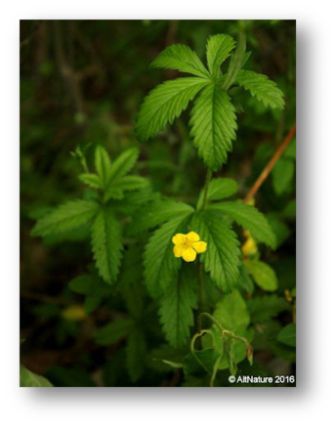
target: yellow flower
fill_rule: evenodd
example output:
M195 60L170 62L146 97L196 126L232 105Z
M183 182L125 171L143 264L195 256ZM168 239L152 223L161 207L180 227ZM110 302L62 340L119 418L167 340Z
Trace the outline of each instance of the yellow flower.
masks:
M204 253L207 249L207 243L200 240L200 236L196 232L192 231L186 234L178 233L173 236L172 241L174 244L173 253L174 251L174 256L178 258L182 257L185 262L191 262L195 261L197 254Z
M258 249L255 241L252 237L250 233L246 231L244 234L245 234L246 240L242 247L242 251L244 256L246 257L251 256L256 254Z

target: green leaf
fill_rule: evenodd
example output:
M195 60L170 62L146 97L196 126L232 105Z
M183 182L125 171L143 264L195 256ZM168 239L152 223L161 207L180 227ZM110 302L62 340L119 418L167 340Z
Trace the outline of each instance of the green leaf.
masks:
M137 160L139 155L139 151L135 146L124 151L114 160L110 169L108 186L112 181L125 176L134 166Z
M210 74L216 77L220 74L220 68L222 64L229 56L236 43L232 37L228 35L219 34L209 37L207 44L207 61Z
M99 205L93 201L79 200L73 200L59 206L43 217L38 221L32 231L32 236L46 236L50 235L70 232L75 230L82 226L89 226L91 221L97 213L99 209Z
M248 230L256 241L264 243L274 248L276 244L276 238L273 231L264 215L254 207L246 204L240 201L229 201L211 205L208 209L214 210L225 214L229 216L240 225L244 228Z
M88 296L85 298L84 305L84 309L87 314L89 314L91 313L101 304L102 298L101 296Z
M217 304L214 312L214 316L219 322L223 328L235 333L239 335L247 328L250 322L250 318L248 310L245 302L238 290L234 290L234 291L224 296Z
M290 310L290 306L283 297L280 297L276 295L266 295L259 297L255 297L247 301L248 308L251 316L252 323L262 323L267 321L272 318L276 317L279 313Z
M189 73L201 77L210 77L208 72L196 53L191 49L187 46L182 44L175 44L168 47L152 62L151 66L157 68L172 69L180 71L185 73Z
M190 214L195 210L189 205L181 202L177 202L169 199L155 201L152 203L146 205L136 212L133 222L129 227L129 231L133 234L137 234L149 229L153 228L163 223L168 221L172 218L176 218L182 216L187 216L185 215Z
M194 77L186 77L164 82L151 91L144 100L140 110L136 126L136 131L139 137L143 140L148 139L164 129L167 124L171 124L186 108L188 104L204 86L208 84L206 79Z
M274 291L278 288L277 278L275 273L273 269L267 264L261 261L257 260L245 260L244 262L246 267L252 276L257 285L261 288L266 291Z
M288 226L280 219L278 214L274 213L269 213L266 217L276 237L276 243L277 241L276 248L277 248L290 236L291 232Z
M292 323L287 325L282 329L280 331L278 334L277 339L280 342L291 347L296 347L296 325Z
M143 373L145 368L146 346L145 338L142 332L139 328L134 328L129 335L127 340L126 353L126 360L127 370L129 374L130 378L133 383L137 381L141 377Z
M247 329L250 322L250 318L246 303L239 292L236 290L224 296L217 304L213 315L223 328L233 333L238 336L250 339L251 337ZM243 360L244 360L247 355L246 345L239 340L234 339L224 336L222 346L224 351L222 355L221 360L218 366L219 369L230 369L232 375L236 369L236 365ZM218 329L216 325L213 326L214 332L218 334Z
M237 47L231 58L229 65L228 70L224 78L223 89L228 90L231 85L235 82L237 75L239 71L243 66L247 59L247 55L245 51L246 49L246 38L244 33L240 33Z
M144 269L145 280L149 294L154 298L159 296L163 291L169 287L176 277L177 272L181 264L180 260L174 257L173 252L173 248L172 237L179 232L185 232L184 228L188 218L189 214L185 214L174 218L167 222L154 232L147 245L145 250L144 263Z
M34 373L22 365L20 367L20 387L53 387L53 385L44 377L40 375Z
M207 197L207 201L216 201L224 199L230 197L238 191L238 184L235 180L228 178L215 178L210 181L208 188ZM204 193L204 188L200 195L197 205L198 209L203 201Z
M282 91L277 87L276 83L271 80L265 75L257 73L247 70L240 70L237 76L236 80L239 85L250 92L252 96L256 97L256 99L263 103L266 107L270 107L274 109L284 109L284 99Z
M104 198L106 202L110 199L120 199L124 197L124 191L131 191L138 190L144 188L149 185L149 181L143 177L132 175L127 175L112 181L106 190Z
M79 180L83 182L85 184L94 189L97 189L102 188L102 182L99 176L95 174L91 173L84 173L79 175Z
M173 347L181 347L186 344L190 336L190 328L193 324L194 320L193 314L193 310L196 306L197 302L196 283L197 280L193 269L184 266L177 280L172 281L160 300L160 320L162 324L163 330L168 341Z
M286 190L290 189L290 185L295 173L295 163L290 159L284 158L280 158L272 171L272 179L274 191L279 195L283 194Z
M95 165L96 171L103 185L105 185L109 177L110 170L111 164L110 158L108 153L104 147L98 145L95 150Z
M133 325L133 320L129 318L120 318L98 329L95 333L95 342L100 345L104 346L108 346L113 344L126 337L127 337Z
M199 154L203 159L206 165L214 171L218 170L226 160L228 153L232 148L232 140L235 139L237 127L235 109L229 98L228 94L215 85L211 84L205 88L197 99L193 107L191 115L191 133L194 139L194 143L198 150Z
M230 222L215 212L207 211L196 213L192 219L193 229L200 235L202 240L206 241L208 245L206 252L201 256L204 260L205 269L219 288L226 292L232 289L235 285L239 276L240 250L238 241L236 235L231 228Z
M97 268L101 276L106 282L111 284L116 278L119 270L120 265L122 248L121 233L121 227L110 208L106 208L105 210L101 211L95 220L92 227L92 248Z

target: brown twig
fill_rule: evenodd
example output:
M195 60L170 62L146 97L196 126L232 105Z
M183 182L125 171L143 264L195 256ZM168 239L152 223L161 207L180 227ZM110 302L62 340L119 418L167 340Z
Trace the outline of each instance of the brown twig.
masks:
M250 189L245 197L244 202L247 203L251 201L254 197L258 191L261 186L267 178L278 160L279 160L288 145L295 135L296 131L296 126L294 125L290 130L287 135L283 141L278 147L270 160L266 165L259 176Z

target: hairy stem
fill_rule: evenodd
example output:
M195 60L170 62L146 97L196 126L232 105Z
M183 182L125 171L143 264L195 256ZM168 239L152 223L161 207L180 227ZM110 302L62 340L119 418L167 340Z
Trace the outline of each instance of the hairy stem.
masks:
M295 124L290 130L287 135L283 141L278 147L270 160L266 165L261 173L251 188L248 192L244 200L246 204L251 201L254 197L258 191L261 186L267 178L274 167L276 163L280 158L287 147L295 135L296 131Z

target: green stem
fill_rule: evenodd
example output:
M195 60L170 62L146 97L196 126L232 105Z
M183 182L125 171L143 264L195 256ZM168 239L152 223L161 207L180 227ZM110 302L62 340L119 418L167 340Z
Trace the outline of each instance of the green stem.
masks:
M203 199L201 207L201 210L205 209L207 204L207 200L208 194L209 184L211 180L212 176L212 172L209 168L207 171L204 188L203 193Z
M198 291L199 309L199 313L205 312L206 308L206 303L204 287L204 275L203 266L199 261L199 287ZM207 203L208 191L210 182L212 177L212 171L208 168L207 171L204 188L203 193L203 198L200 210L205 210ZM198 328L199 332L202 329L201 324L201 318L202 317L198 316Z
M199 315L197 316L198 322L198 331L201 331L202 327L201 315L200 314L206 310L206 305L204 287L203 265L199 262L199 279L198 296L198 300L199 302L198 307L198 311Z

